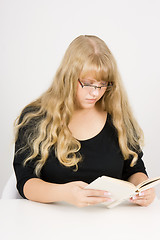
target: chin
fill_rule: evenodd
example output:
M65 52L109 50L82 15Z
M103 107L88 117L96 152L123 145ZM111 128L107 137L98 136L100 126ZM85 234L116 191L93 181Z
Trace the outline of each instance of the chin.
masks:
M77 104L77 108L80 109L90 109L94 108L97 102L91 102L93 103L89 102L91 103L85 102Z
M93 104L87 104L81 105L81 108L84 109L90 109L94 107L95 107L95 103Z

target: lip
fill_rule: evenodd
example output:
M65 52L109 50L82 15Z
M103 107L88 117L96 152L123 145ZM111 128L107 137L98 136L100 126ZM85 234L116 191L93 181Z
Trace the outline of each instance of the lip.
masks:
M97 100L95 99L85 99L90 102L95 102Z

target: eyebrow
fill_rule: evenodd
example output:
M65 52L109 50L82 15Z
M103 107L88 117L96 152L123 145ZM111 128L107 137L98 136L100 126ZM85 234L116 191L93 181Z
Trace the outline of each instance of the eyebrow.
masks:
M100 83L98 82L102 83L101 82L105 83L107 81L103 80L98 81L94 79L83 78L82 81L85 80L89 81L93 83L98 83L96 82Z

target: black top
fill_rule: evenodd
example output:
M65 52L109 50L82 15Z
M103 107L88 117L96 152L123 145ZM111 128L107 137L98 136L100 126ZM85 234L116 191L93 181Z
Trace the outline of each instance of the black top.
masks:
M41 171L40 178L47 182L62 184L73 181L83 181L89 183L96 179L98 177L104 175L120 179L126 180L133 174L137 172L142 172L147 175L144 164L141 158L143 155L142 150L138 155L138 161L134 167L130 167L131 159L125 160L122 155L121 151L119 147L117 135L116 130L113 125L111 120L111 116L108 114L106 122L102 130L95 136L87 140L80 141L81 145L80 153L84 159L78 163L78 172L73 171L76 167L66 167L59 163L58 159L55 156L54 149L51 150L48 158L46 162ZM15 154L14 159L14 168L17 180L17 188L21 196L25 198L23 191L23 187L26 181L32 178L37 178L34 172L36 158L32 161L27 163L27 165L23 168L23 161L29 153L29 150L26 151ZM24 143L24 136L26 128L19 130L18 138L15 144L15 151L17 151Z

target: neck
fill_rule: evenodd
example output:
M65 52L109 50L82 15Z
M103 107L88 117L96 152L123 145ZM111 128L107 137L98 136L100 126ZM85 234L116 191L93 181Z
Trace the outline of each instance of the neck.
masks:
M102 111L101 106L101 104L97 102L94 106L95 107L89 108L83 108L76 106L74 110L74 113L88 114L89 113L100 111Z

